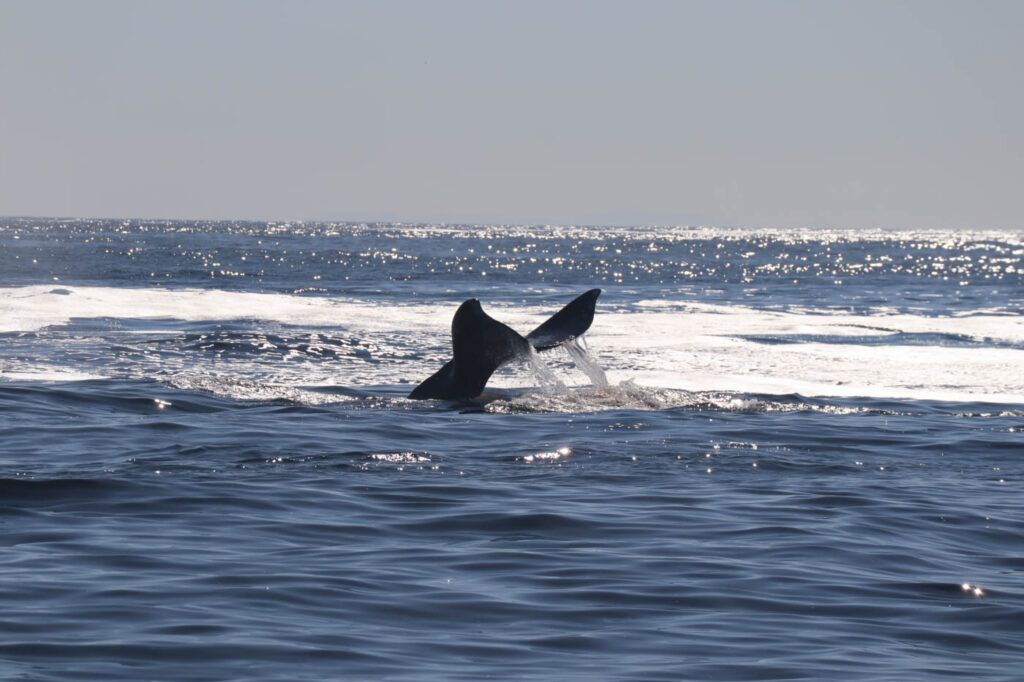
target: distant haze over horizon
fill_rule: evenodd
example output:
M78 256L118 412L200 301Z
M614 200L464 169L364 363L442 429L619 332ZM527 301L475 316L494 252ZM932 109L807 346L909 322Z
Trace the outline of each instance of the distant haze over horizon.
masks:
M330 2L96 0L92 2L0 0L0 215L164 219L305 220L584 225L688 225L897 229L1024 229L1024 40L1024 2L873 1L689 2Z

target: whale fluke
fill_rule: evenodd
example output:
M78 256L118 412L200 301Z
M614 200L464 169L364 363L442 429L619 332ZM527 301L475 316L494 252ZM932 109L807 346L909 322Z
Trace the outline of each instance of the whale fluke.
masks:
M452 320L452 336L453 358L434 374L417 386L408 397L412 399L435 399L462 400L475 398L482 393L491 374L502 365L517 358L529 356L532 347L539 351L551 349L581 336L591 326L600 289L593 289L578 297L525 337L485 313L477 299L469 299L461 304Z
M595 288L579 296L556 313L541 325L527 335L527 339L536 350L541 351L547 350L571 341L586 332L591 325L595 312L596 300L603 290Z

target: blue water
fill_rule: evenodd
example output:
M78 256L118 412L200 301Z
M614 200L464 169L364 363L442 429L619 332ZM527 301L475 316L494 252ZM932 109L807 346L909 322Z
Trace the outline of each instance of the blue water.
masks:
M1024 246L1020 235L473 226L229 223L0 219L0 678L16 680L593 680L1019 680L1024 653ZM613 384L598 390L561 355L547 360L567 385L547 387L525 366L503 370L493 379L499 398L489 403L409 402L404 395L448 358L450 314L469 296L524 333L580 292L603 288L588 347Z

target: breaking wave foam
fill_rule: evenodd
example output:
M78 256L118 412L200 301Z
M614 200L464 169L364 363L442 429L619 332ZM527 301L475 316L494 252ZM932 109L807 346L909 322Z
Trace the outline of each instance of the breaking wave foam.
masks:
M559 400L572 401L557 385L579 383L581 368L593 385L661 387L642 397L625 390L615 401L658 404L657 390L753 394L883 398L1012 403L1024 402L1024 375L1019 371L1024 347L1024 318L994 311L945 316L884 312L871 314L813 310L763 310L741 305L646 300L629 307L611 304L600 307L588 336L597 366L558 350L541 356L555 377L547 382L520 368L500 371L492 378L491 388L514 389L551 383ZM169 374L222 375L297 392L302 386L343 384L349 388L417 384L450 355L449 321L455 307L450 301L391 305L356 298L222 291L38 285L0 289L0 331L5 337L5 357L0 357L0 374L4 380L39 377L60 381L92 377L165 378ZM488 305L488 314L524 332L543 320L551 307L504 305ZM228 343L227 349L204 343L190 349L181 341L194 337ZM215 325L246 319L245 330L225 332ZM259 343L261 329L274 344Z

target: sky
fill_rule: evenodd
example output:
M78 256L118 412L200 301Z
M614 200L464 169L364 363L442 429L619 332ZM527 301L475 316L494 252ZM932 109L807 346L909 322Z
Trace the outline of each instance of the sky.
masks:
M462 2L202 0L0 0L0 215L293 220L371 220L575 224L664 224L769 227L1024 229L1024 1L672 1L531 0Z

